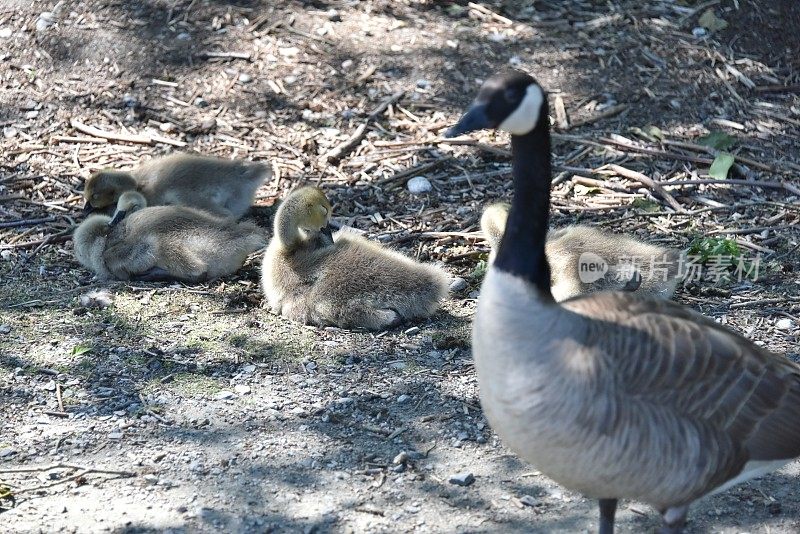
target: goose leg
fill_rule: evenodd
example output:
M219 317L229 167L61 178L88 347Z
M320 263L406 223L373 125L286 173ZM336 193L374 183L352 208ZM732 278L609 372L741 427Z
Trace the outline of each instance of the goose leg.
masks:
M613 534L614 528L615 514L618 502L618 499L599 499L600 517L600 523L599 534Z
M687 504L682 506L669 508L662 512L663 525L659 532L662 534L681 534L685 525L689 506Z

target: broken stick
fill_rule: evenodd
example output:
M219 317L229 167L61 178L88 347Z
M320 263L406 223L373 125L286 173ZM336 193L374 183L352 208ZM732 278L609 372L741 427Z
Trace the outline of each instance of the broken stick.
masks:
M597 171L600 172L606 169L620 176L640 182L643 185L651 189L679 213L685 213L685 208L678 203L673 196L666 191L660 184L643 174L633 170L614 164L610 164L602 167Z
M357 146L366 135L366 131L368 126L391 105L396 102L404 95L405 91L401 90L386 98L368 115L366 119L347 140L323 156L322 160L330 163L334 163L340 160L356 146Z

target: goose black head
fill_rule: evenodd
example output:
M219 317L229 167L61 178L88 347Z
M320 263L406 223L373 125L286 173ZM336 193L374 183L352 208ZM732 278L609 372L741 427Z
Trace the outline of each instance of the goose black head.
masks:
M457 123L445 133L445 137L452 138L473 131L486 128L503 130L514 135L526 135L534 129L543 115L547 121L547 114L543 110L546 105L546 96L543 90L533 77L520 71L509 70L493 76L484 82L473 104Z

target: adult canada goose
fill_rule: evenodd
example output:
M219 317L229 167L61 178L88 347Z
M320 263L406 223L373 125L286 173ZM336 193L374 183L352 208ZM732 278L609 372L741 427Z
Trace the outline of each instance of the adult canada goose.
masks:
M679 281L679 271L680 253L676 250L645 243L633 238L615 234L584 225L572 225L548 231L545 250L551 269L551 291L555 300L559 302L579 295L602 290L634 290L640 293L662 298L671 298ZM485 209L481 219L481 228L491 247L489 262L493 262L505 228L510 206L504 203L494 203ZM601 271L588 271L590 266L603 267ZM635 284L632 288L631 277L638 274Z
M800 454L800 367L693 311L669 301L644 298L633 293L600 292L555 304L550 288L550 271L544 245L548 224L551 171L548 108L545 93L531 76L513 71L492 77L484 84L474 104L448 134L452 136L483 128L495 128L511 132L514 191L507 227L492 268L484 279L473 328L473 348L482 404L489 422L506 443L543 473L568 488L600 500L600 533L612 533L617 500L624 497L649 503L662 513L665 533L681 531L691 502L782 466Z
M103 170L94 173L87 181L83 190L87 212L109 209L116 205L122 193L129 191L137 191L143 195L148 206L169 205L182 205L204 210L222 216L242 217L251 205L256 191L271 175L270 167L262 163L220 159L187 154L175 154L150 161L131 171Z
M262 268L262 287L272 311L293 320L318 325L333 325L343 328L385 329L406 321L428 317L437 310L448 289L448 276L439 268L417 262L350 232L340 231L333 235L330 228L331 206L323 192L313 187L302 187L288 196L279 207L275 217L274 235L265 253Z
M73 236L75 255L80 263L93 271L100 279L139 280L143 281L172 280L195 282L213 279L231 274L241 267L249 254L265 246L266 240L263 230L250 222L237 222L231 218L222 218L201 210L182 206L165 206L145 207L142 196L135 192L126 192L121 196L114 218L99 214L90 215L76 230Z

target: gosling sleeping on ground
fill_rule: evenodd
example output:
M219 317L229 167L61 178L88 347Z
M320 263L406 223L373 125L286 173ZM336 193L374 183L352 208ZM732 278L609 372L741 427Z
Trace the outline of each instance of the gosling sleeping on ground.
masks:
M96 172L86 181L84 192L87 212L98 210L105 212L112 209L125 191L137 191L143 195L149 206L170 205L180 205L205 210L220 216L241 218L251 205L256 191L271 175L271 168L267 164L235 160L229 160L186 154L175 154L150 161L130 171L120 171L107 169Z
M630 237L614 234L583 225L574 225L548 231L545 247L547 259L550 265L552 293L557 302L580 295L602 290L633 291L642 294L667 299L673 295L680 278L679 273L680 251L645 243ZM481 228L491 248L489 262L493 261L504 233L509 210L509 204L495 203L485 209L481 219ZM609 269L604 275L581 272L581 265L589 261L603 259Z
M333 235L330 229L331 205L322 191L313 187L303 187L290 194L281 205L276 214L273 237L264 256L262 268L262 287L272 311L293 320L320 326L331 325L343 328L385 329L410 320L426 318L434 313L448 290L448 277L443 270L431 265L422 264L352 233L340 231Z
M254 224L216 216L197 209L181 206L164 206L146 207L146 201L140 193L130 191L122 194L114 218L99 214L90 215L76 230L73 236L75 256L82 265L92 270L101 279L135 280L142 281L175 280L189 282L197 282L214 279L232 274L241 267L249 254L266 246L265 232Z

